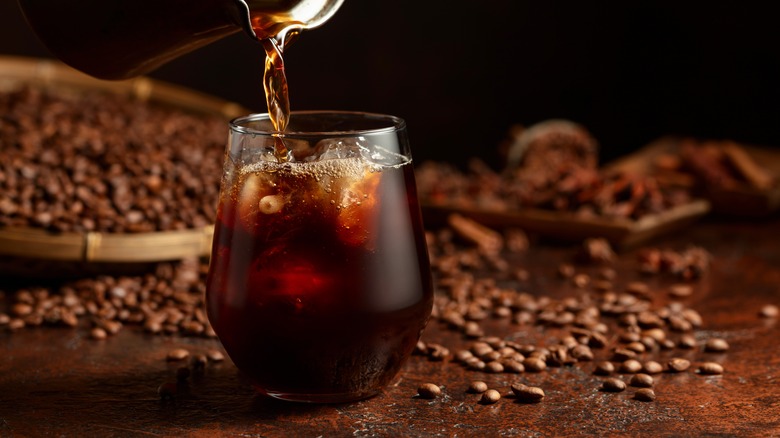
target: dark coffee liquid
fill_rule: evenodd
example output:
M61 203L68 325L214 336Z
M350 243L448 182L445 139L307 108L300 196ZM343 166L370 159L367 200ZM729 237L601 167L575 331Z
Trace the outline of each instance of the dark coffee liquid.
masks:
M215 233L212 263L208 280L208 309L211 323L234 362L262 391L285 399L307 394L320 401L350 400L375 394L393 378L411 353L426 323L432 306L432 288L411 163L380 169L357 158L305 163L257 163L264 167L236 172L233 181L225 181Z

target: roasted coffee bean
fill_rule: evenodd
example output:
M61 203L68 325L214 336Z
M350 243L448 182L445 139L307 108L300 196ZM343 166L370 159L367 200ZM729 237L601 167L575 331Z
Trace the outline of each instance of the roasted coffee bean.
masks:
M474 358L474 360L469 360L467 363L468 368L477 371L481 371L485 369L486 367L486 363L478 358Z
M646 401L644 402L654 401L656 398L656 394L652 389L648 388L643 388L637 390L634 395L634 398L639 401Z
M563 278L571 278L575 275L576 271L573 265L565 263L558 266L558 275L562 277Z
M723 374L724 370L723 366L715 362L705 362L700 365L698 369L699 373L705 375L718 375Z
M643 365L638 361L634 359L630 359L623 362L620 366L620 372L632 374L641 371Z
M680 337L677 343L677 347L684 349L691 349L696 347L697 341L695 337L691 335L684 335Z
M440 387L432 383L424 383L418 387L418 394L421 398L428 399L433 399L441 395L442 391L441 391Z
M490 373L500 373L504 372L504 366L501 362L494 360L493 361L487 362L485 366L485 371L489 372Z
M167 357L167 361L179 361L188 358L190 354L188 350L181 348L177 348L168 352Z
M636 353L643 353L646 351L646 347L643 343L636 341L638 342L632 342L626 345L626 349L633 351Z
M621 392L625 390L628 386L623 381L617 378L607 378L602 384L602 390L609 392Z
M693 293L693 286L686 284L673 284L669 289L669 295L673 297L679 298L690 297Z
M594 355L591 349L584 345L577 345L570 350L570 356L575 359L579 361L591 361L594 359Z
M158 387L157 392L159 396L162 400L169 400L174 399L177 393L177 385L171 382L167 382L162 384Z
M632 359L638 355L634 351L626 349L620 348L622 349L616 349L613 351L612 360L619 362L623 362L627 360Z
M583 288L587 287L590 283L590 277L586 274L576 274L572 279L572 281L575 287L579 288Z
M223 353L218 350L209 350L206 355L207 355L208 360L212 362L220 362L224 361L225 358Z
M472 352L468 350L458 350L455 354L454 359L459 362L464 363L469 359L474 358L474 356Z
M481 381L474 381L469 384L468 392L473 393L481 394L488 390L488 386L485 382Z
M439 344L433 343L428 343L427 346L428 352L428 356L431 360L438 361L442 361L450 356L450 351L445 347Z
M724 352L728 350L729 346L728 342L724 339L720 338L710 338L705 342L704 347L705 352Z
M604 376L609 375L614 372L615 368L612 362L606 361L602 361L597 363L594 369L594 374L598 375L602 375Z
M531 372L539 372L544 371L547 367L546 362L538 357L528 357L523 363L526 371Z
M90 335L91 338L97 340L102 340L106 339L108 335L106 331L102 328L100 327L96 327L91 330Z
M480 401L484 404L493 404L499 401L501 397L500 393L494 389L489 389L483 393Z
M644 363L642 367L642 371L647 374L658 374L662 372L663 372L663 365L655 361L648 361Z
M653 377L647 374L641 373L633 375L629 382L631 386L638 387L645 387L645 388L653 386L654 381Z
M504 372L517 374L522 373L526 370L522 362L515 360L511 360L506 360L502 363L504 367Z
M669 350L674 349L676 345L675 342L670 339L666 339L663 341L659 343L660 347L665 350Z
M762 307L759 313L760 316L764 318L777 318L780 314L780 310L777 305L767 304Z
M626 285L625 291L630 294L640 296L646 296L649 292L649 287L646 283L640 282L632 282Z
M7 327L9 330L14 331L24 328L26 325L25 321L19 318L13 318L8 322Z
M671 372L682 372L686 370L690 367L690 361L686 359L682 358L673 358L667 362L667 369Z
M6 325L10 322L11 318L6 314L4 313L0 313L0 325Z
M519 383L511 384L511 389L516 399L521 402L526 403L536 403L541 401L545 397L545 393L541 388L537 387L528 386L524 384Z

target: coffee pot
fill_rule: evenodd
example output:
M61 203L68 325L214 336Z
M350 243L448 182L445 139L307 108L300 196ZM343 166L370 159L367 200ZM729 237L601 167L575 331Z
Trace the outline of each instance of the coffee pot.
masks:
M145 74L174 59L229 35L242 31L253 39L262 40L286 34L291 30L300 31L317 27L332 17L344 0L86 0L74 1L58 0L17 0L28 23L48 49L65 63L94 77L113 80L126 79Z

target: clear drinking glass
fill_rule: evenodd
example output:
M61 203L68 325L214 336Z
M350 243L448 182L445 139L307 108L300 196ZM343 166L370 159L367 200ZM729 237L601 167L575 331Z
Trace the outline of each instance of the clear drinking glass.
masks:
M262 393L281 399L314 402L346 402L374 396L396 376L413 350L429 318L433 296L428 257L405 123L402 119L382 114L332 112L293 112L286 132L274 131L267 114L252 115L231 121L207 289L208 313L212 325L231 359ZM274 147L281 139L289 152L279 160Z

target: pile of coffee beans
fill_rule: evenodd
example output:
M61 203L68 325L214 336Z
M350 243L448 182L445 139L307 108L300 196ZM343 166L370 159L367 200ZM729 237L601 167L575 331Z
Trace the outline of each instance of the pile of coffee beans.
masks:
M89 232L132 233L196 228L214 224L226 135L226 123L221 117L195 115L173 108L117 95L96 92L71 95L50 92L31 87L0 93L0 226L31 227L60 232Z
M178 262L159 263L153 271L140 276L123 276L101 275L73 280L47 286L21 287L11 290L0 291L0 326L14 332L25 327L56 326L86 328L93 339L101 340L117 333L126 325L141 326L147 333L174 335L216 337L205 312L205 278L208 266L197 259L186 259Z
M489 251L475 239L474 227L464 225L460 217L456 226L428 232L428 240L437 289L432 318L446 328L460 334L463 343L455 347L420 341L415 352L437 361L446 361L477 373L516 375L544 372L555 367L580 366L603 378L600 390L607 392L621 392L634 387L634 399L641 401L656 400L654 374L692 372L702 375L718 375L724 372L723 364L712 362L707 353L722 353L731 348L726 340L714 337L702 340L693 335L705 323L701 314L675 298L692 294L695 283L709 268L710 255L703 248L692 248L677 252L653 250L665 255L662 259L689 260L684 278L690 282L675 284L668 290L654 290L648 283L637 280L618 285L614 262L617 257L605 240L589 238L571 258L587 265L589 275L582 264L564 263L558 269L560 281L572 281L574 295L556 299L543 294L535 295L520 290L508 269L510 261L496 262L503 254ZM534 398L518 379L507 396ZM675 356L675 351L698 351L702 359L695 368L689 359ZM488 333L497 324L485 324L491 320L505 320L506 333ZM637 271L644 275L657 274L661 270L647 271L645 258L639 257ZM519 342L511 336L523 330L539 339ZM486 386L475 383L466 391L484 393ZM500 399L491 395L480 398L481 403L495 403ZM539 400L543 399L543 388L533 389ZM772 315L772 308L765 308L761 314Z

